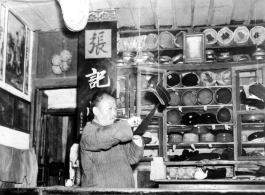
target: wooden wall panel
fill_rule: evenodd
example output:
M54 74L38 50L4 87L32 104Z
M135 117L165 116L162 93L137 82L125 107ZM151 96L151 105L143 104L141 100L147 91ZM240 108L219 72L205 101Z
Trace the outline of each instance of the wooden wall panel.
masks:
M77 59L78 37L78 33L75 33L66 31L64 32L61 31L57 32L45 32L39 33L38 42L38 56L37 69L36 78L62 78L74 76L77 76L77 71L78 63ZM53 55L56 54L60 55L60 52L64 50L68 50L72 55L72 61L70 65L70 69L66 72L61 74L62 75L55 75L52 71L52 65L51 60Z

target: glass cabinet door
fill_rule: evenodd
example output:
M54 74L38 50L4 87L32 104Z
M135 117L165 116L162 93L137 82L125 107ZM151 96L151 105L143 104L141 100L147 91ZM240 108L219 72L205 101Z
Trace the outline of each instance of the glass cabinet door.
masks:
M264 125L265 111L265 98L263 98L263 94L265 94L265 64L257 64L255 65L248 65L244 66L232 67L233 83L233 102L234 112L233 116L234 120L235 149L235 159L240 160L258 160L265 159L265 153L264 155L265 145L265 129Z

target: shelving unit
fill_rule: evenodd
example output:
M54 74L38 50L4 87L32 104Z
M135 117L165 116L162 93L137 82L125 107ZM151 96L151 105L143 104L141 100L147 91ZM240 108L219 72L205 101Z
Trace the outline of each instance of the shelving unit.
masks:
M164 163L167 167L178 166L198 166L211 165L215 166L222 165L231 165L234 171L239 170L241 166L250 165L252 166L265 159L265 157L242 156L242 148L250 149L257 148L265 149L265 143L256 143L242 142L241 138L242 132L246 132L250 131L254 132L263 130L264 123L242 123L240 117L245 114L264 114L264 110L244 110L245 105L240 104L240 91L246 83L240 84L241 74L249 74L253 77L258 77L262 74L260 80L265 81L265 71L264 73L265 62L251 59L250 61L234 62L209 62L197 63L157 64L159 63L135 65L129 64L123 68L131 68L137 71L136 98L136 114L139 116L144 116L148 114L153 107L152 105L141 105L141 92L148 90L146 89L141 89L141 79L143 73L158 72L158 69L163 75L163 84L168 91L182 91L193 90L198 91L203 88L209 88L215 91L220 88L230 88L232 92L232 101L227 104L220 104L213 102L211 104L203 105L198 104L186 106L181 104L174 106L169 105L161 112L156 112L154 117L158 117L161 121L159 131L159 146L146 145L146 149L158 148L160 156L164 157ZM196 124L196 126L203 126L213 130L232 130L233 134L233 142L203 142L193 143L196 150L208 150L224 148L232 148L234 153L232 160L191 161L175 162L169 161L168 151L174 149L180 150L188 149L192 149L190 144L183 143L173 144L169 144L167 136L169 132L178 132L187 133L191 130L192 126L188 126L183 124L167 124L167 111L173 109L180 110L182 117L184 113L191 112L203 113L208 112L215 113L221 107L226 107L232 110L232 121L227 123L201 124ZM201 85L189 87L181 86L168 87L166 81L167 72L174 71L180 74L189 72L200 73L204 71L211 71L216 72L225 70L231 71L231 85L225 85L205 86ZM257 47L250 42L241 46L233 44L229 46L218 46L217 44L210 46L206 46L206 50L210 49L219 52L226 52L231 51L235 54L249 54L249 57ZM183 48L171 48L165 49L161 48L157 49L142 49L143 52L152 52L156 57L164 55L171 57L183 52ZM168 30L164 29L158 30L141 30L140 35L147 35L151 33L157 34L167 30L174 35L178 32L185 30L189 33L195 33L202 32L209 27L196 27L193 29L177 29ZM121 37L139 36L139 30L133 31L119 31ZM248 25L247 28L251 29L255 25ZM213 27L220 30L224 26ZM257 63L261 72L256 72L257 68ZM239 26L235 25L230 27L234 29ZM123 51L119 51L120 57ZM254 81L250 79L246 82ZM264 44L260 47L264 47Z

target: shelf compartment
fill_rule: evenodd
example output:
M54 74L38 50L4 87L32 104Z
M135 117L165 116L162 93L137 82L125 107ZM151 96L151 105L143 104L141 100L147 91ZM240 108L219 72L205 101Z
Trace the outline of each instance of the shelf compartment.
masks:
M190 144L184 143L176 144L176 149L180 149L191 148L191 144L193 144L196 149L199 148L221 148L229 146L233 147L234 145L234 143L232 142L206 142L208 143L204 142L199 143L201 142L197 143L188 143ZM172 143L171 145L168 146L168 149L172 149L173 147ZM211 145L211 147L208 146Z

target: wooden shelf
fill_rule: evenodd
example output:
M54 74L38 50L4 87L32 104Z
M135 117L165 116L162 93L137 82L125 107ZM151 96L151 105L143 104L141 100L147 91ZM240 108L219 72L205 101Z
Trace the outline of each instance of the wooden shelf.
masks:
M191 144L193 144L196 149L199 148L221 148L229 146L234 146L234 143L232 142L202 142L200 143L184 143L176 144L176 149L180 149L191 148ZM173 144L169 144L168 147L168 149L172 149L173 148Z
M195 89L210 88L232 88L232 85L220 85L216 86L200 86L186 87L187 86L179 87L168 87L167 90L182 90Z
M251 164L258 162L256 161L241 161L225 160L203 160L201 161L174 161L164 162L165 165L172 166L181 166L186 165L184 166L202 165L227 165L244 164L248 163Z

